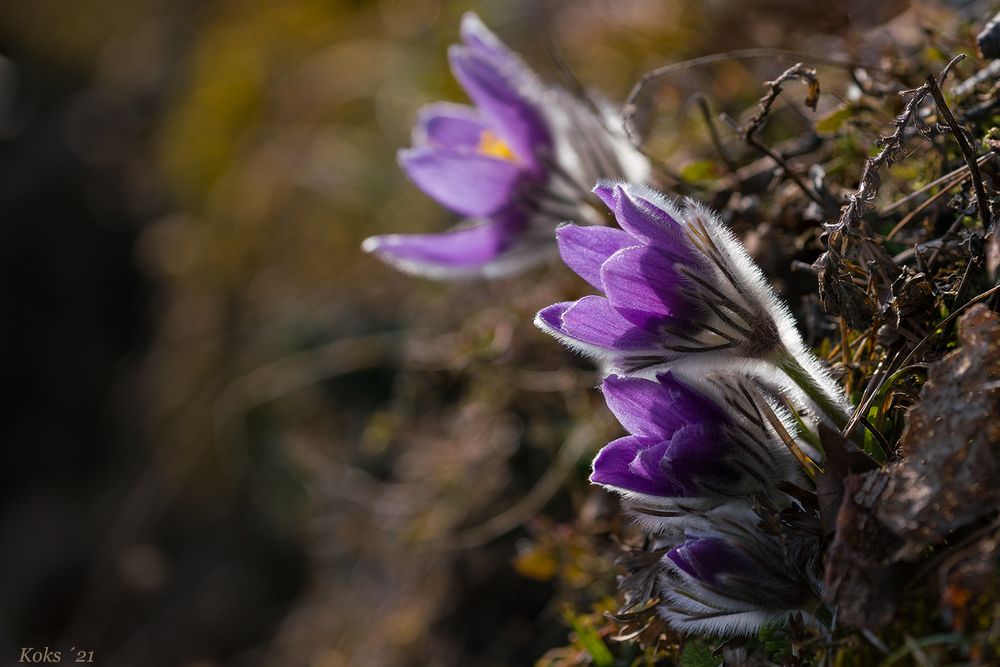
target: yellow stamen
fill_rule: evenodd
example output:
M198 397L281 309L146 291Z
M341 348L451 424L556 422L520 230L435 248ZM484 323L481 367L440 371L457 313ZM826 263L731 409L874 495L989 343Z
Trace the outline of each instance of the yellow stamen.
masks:
M500 138L495 134L488 130L484 130L481 135L479 145L477 149L481 154L506 160L513 161L515 157L509 146Z

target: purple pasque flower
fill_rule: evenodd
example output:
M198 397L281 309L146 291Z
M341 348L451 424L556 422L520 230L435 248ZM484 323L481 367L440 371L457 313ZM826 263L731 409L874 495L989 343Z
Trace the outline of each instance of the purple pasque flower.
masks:
M764 532L752 521L741 523L729 522L700 533L690 534L666 553L662 561L664 572L658 587L662 601L659 611L673 628L685 632L720 636L749 635L767 625L784 622L793 612L809 616L808 608L817 605L819 598L819 581L812 573L821 554L818 538L805 563L792 557L777 538Z
M745 414L694 389L668 372L651 379L610 375L603 381L603 391L608 406L630 435L612 441L599 452L594 462L591 481L623 495L629 511L651 531L662 532L699 526L713 514L739 514L745 512L754 496L767 497L778 503L785 502L778 486L782 481L801 482L795 461L780 441L776 439L762 419L751 412ZM720 395L737 395L739 391L722 389Z
M604 294L549 306L537 315L536 324L571 347L604 363L606 371L649 377L668 367L687 379L697 379L713 371L754 377L764 386L790 396L797 408L839 421L848 406L842 392L804 346L786 307L781 303L742 245L713 213L689 199L678 205L650 187L631 184L604 182L593 190L613 213L621 229L560 225L556 237L564 263Z
M445 103L431 104L421 110L413 135L413 147L399 153L399 162L414 183L443 206L467 218L457 229L439 234L399 234L371 237L364 242L363 249L407 272L438 278L473 276L497 277L531 266L555 254L553 231L558 223L568 219L600 224L604 221L589 190L599 178L630 178L642 182L649 178L649 163L628 141L618 117L591 100L581 100L560 88L548 87L473 14L464 15L461 27L462 43L448 50L452 71L476 107Z

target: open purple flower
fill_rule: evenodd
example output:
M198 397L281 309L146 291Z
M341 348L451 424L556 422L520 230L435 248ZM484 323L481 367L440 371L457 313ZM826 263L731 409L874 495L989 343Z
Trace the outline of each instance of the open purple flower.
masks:
M461 43L448 50L453 73L476 107L445 103L431 104L422 110L413 134L413 147L399 152L399 162L414 183L445 207L467 218L467 222L454 230L440 234L388 235L368 238L362 248L405 271L433 277L494 276L509 274L555 254L553 231L559 222L569 219L601 224L602 220L588 189L600 178L629 178L644 182L649 176L649 164L627 139L618 118L558 88L548 87L471 12L462 19Z
M629 501L628 509L651 530L662 531L699 525L707 517L704 513L722 508L738 513L748 506L747 499L754 495L767 496L773 494L780 482L798 480L794 461L780 441L776 442L763 422L752 420L719 404L666 372L654 380L632 377L610 376L604 380L603 389L607 405L630 434L611 442L601 450L594 461L591 481L622 494ZM662 511L683 506L686 513L677 515Z
M689 200L678 206L649 187L607 182L593 190L613 213L621 229L599 228L564 225L557 229L557 241L564 263L604 294L552 305L538 313L536 324L569 346L604 363L607 371L648 377L669 368L687 379L697 379L712 371L752 377L768 387L790 396L798 408L842 420L847 404L840 390L804 346L791 317L740 243L712 212Z
M659 589L664 602L659 610L672 626L681 631L727 636L751 634L763 626L784 621L790 615L818 602L818 581L808 573L812 563L792 562L778 540L760 531L752 522L741 524L729 524L717 531L692 535L668 551L662 560L665 570ZM817 539L817 548L810 558L820 558Z

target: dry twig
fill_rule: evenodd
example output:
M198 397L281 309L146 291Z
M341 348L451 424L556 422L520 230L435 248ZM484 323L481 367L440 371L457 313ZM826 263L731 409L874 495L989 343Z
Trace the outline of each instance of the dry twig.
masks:
M927 85L939 110L946 120L947 126L956 138L971 174L976 192L977 204L984 228L988 230L991 226L991 218L986 194L975 153L964 132L947 104L941 91L939 82L930 75L927 80ZM961 54L951 61L941 76L942 83L950 67L965 57Z

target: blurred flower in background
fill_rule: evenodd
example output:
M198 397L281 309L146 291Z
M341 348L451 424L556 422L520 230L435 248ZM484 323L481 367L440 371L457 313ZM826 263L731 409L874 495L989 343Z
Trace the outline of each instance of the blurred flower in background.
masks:
M476 220L444 234L376 236L365 240L364 249L407 272L441 278L476 275L494 277L518 272L555 255L554 227L568 219L602 224L606 221L590 189L600 179L616 178L644 184L650 177L650 163L627 139L620 114L613 111L610 105L582 90L573 94L558 87L546 87L524 63L489 31L474 13L464 15L461 30L464 43L448 50L452 71L478 108L440 102L423 108L414 131L414 148L399 152L399 162L414 183L447 208Z

